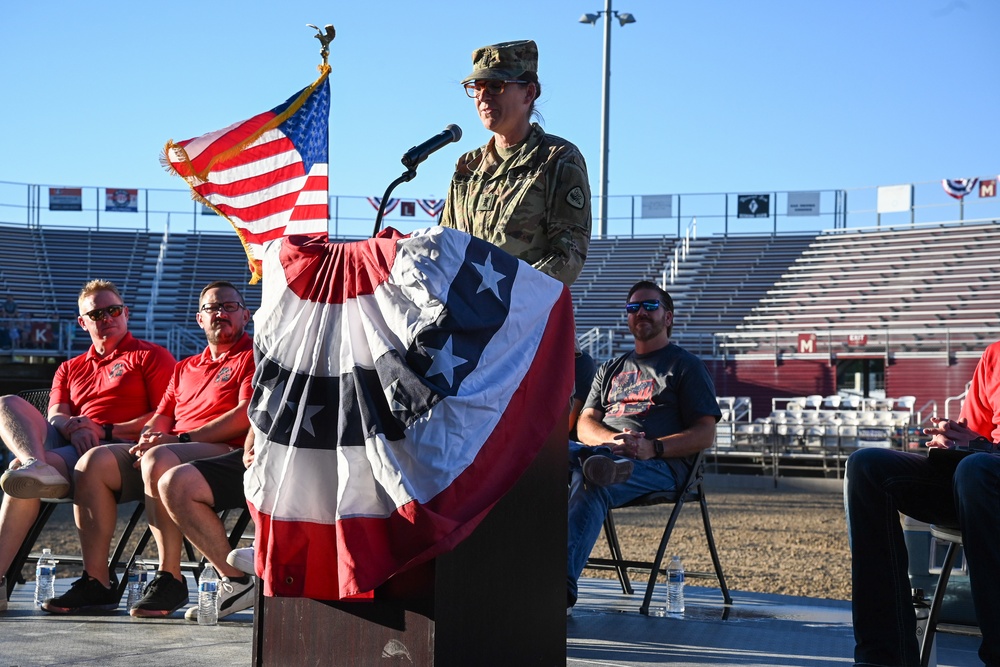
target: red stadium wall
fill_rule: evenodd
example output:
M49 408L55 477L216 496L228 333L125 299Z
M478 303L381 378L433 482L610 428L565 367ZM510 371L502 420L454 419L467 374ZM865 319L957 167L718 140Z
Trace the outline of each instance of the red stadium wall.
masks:
M817 394L825 396L836 393L836 367L820 360L785 360L775 367L773 360L735 358L725 362L715 359L706 360L706 365L713 378L718 396L749 396L752 401L754 418L763 417L770 413L773 399ZM916 396L915 409L920 410L931 400L936 401L938 414L943 417L946 398L961 394L975 369L978 359L960 359L950 365L944 357L904 359L894 361L885 368L886 397L894 398L907 395ZM956 401L952 406L952 418L957 417L958 405ZM922 411L925 417L932 413L928 407Z
M957 396L965 391L965 386L971 378L979 359L959 359L950 366L944 357L923 359L904 359L895 361L886 368L886 394L890 397L909 395L916 395L915 410L921 410L931 399L937 403L938 416L944 416L945 401L948 397ZM952 403L950 418L957 418L959 406L958 401ZM930 408L922 411L925 416L931 414Z
M823 361L813 360L786 360L776 367L773 360L748 360L732 359L725 363L720 360L708 360L706 364L713 378L718 396L749 396L752 402L754 418L770 414L772 398L802 396L817 394L826 396L835 393L836 368Z

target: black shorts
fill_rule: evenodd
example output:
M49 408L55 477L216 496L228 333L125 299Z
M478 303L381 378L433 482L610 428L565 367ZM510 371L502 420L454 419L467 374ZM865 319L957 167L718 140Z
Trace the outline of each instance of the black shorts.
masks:
M243 480L246 469L243 463L243 449L241 448L219 456L189 462L203 475L211 490L214 500L214 510L219 511L233 509L241 509L246 507L246 502L243 484Z

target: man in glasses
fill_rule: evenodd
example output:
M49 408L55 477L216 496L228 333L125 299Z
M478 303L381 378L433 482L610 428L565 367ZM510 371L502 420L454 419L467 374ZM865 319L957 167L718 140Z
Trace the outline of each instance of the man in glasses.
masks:
M578 442L570 441L570 472L568 574L568 610L576 603L578 578L599 535L608 511L652 491L671 490L687 478L696 455L713 444L717 421L722 417L712 380L701 360L670 342L673 320L673 303L668 293L652 282L640 281L630 289L625 307L629 329L634 338L635 350L605 363L598 370L577 425Z
M170 380L175 358L164 347L134 338L128 330L129 311L116 286L107 280L92 280L83 287L78 298L78 324L90 336L92 344L87 352L60 364L55 373L51 387L47 419L38 410L21 398L13 395L0 397L0 437L15 456L11 468L0 477L0 485L5 493L0 511L0 573L6 572L40 509L40 498L61 498L73 495L74 467L81 456L100 445L118 441L135 441L160 400ZM6 597L0 597L0 610L6 607Z
M591 230L590 189L585 162L577 147L565 139L545 133L541 126L531 121L541 89L537 73L538 51L531 39L484 46L472 52L474 70L463 82L467 94L473 99L482 124L494 135L486 145L459 157L440 223L486 240L569 286L576 280L585 262Z
M81 542L84 572L67 593L45 601L41 608L51 613L116 610L119 603L114 576L108 569L109 547L115 528L117 504L144 499L147 520L156 542L160 561L158 571L130 612L133 616L160 617L169 615L188 603L188 587L179 567L183 536L163 507L158 489L159 478L168 470L186 462L219 455L241 448L249 426L247 412L254 366L252 339L243 331L250 318L239 290L229 282L216 281L202 289L196 320L208 339L205 351L178 363L155 412L142 428L137 443L114 444L87 452L76 465L75 515ZM244 588L253 586L246 580Z

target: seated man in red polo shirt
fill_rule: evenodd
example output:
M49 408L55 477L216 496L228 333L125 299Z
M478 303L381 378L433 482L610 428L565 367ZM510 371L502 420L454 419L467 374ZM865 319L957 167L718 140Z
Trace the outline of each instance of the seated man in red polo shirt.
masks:
M155 413L143 428L138 444L116 444L86 453L76 466L77 491L74 500L85 571L66 594L45 600L41 608L52 613L72 613L82 611L109 611L117 608L116 581L108 566L109 546L115 528L117 503L135 501L145 496L146 514L158 548L160 568L131 612L135 616L167 616L188 603L188 587L179 565L183 537L162 506L157 488L158 480L167 470L191 460L215 456L242 447L249 425L247 406L252 393L251 382L254 370L253 345L244 329L250 318L239 291L230 282L216 281L202 289L196 321L206 334L208 345L202 353L179 362Z
M128 330L129 310L115 285L106 280L92 280L83 287L78 298L79 324L91 337L92 345L88 351L59 365L53 379L47 418L22 398L12 395L0 397L0 437L16 457L10 469L0 479L0 485L5 493L0 511L0 573L6 572L39 511L41 498L61 498L72 494L72 471L81 455L100 444L116 440L136 441L142 426L152 415L170 380L176 360L165 348L133 337ZM0 596L0 611L6 608L6 596Z

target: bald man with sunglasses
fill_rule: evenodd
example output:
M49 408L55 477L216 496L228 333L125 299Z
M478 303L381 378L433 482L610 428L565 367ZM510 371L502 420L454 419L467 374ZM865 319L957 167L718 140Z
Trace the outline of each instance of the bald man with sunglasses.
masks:
M629 329L635 340L635 349L600 366L577 424L578 442L570 441L570 492L568 512L568 612L576 602L578 578L599 535L607 512L649 492L672 490L687 478L697 453L713 445L717 421L722 417L712 380L701 360L670 341L673 323L673 303L668 293L652 282L642 280L631 288L625 304Z
M92 344L88 352L59 364L52 383L47 418L24 399L13 395L0 397L0 437L15 456L10 468L0 479L4 495L0 513L0 572L6 572L40 508L40 498L60 498L72 496L73 467L85 452L103 443L138 440L142 427L152 415L170 381L175 363L174 357L162 346L134 338L128 330L129 311L117 287L108 280L92 280L83 287L78 298L78 325L90 335ZM6 599L0 597L0 610L6 609Z

